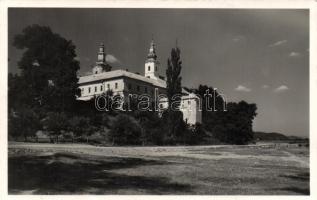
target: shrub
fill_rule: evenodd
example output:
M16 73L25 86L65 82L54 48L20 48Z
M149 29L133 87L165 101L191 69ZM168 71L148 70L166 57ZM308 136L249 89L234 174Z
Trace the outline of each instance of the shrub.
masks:
M54 141L53 138L55 137L55 142L58 142L58 136L62 134L68 127L68 120L66 114L62 112L63 113L53 112L49 112L45 120L43 120L43 124L45 129L49 132L51 139L51 141Z
M141 143L140 139L141 133L141 129L139 125L136 120L132 117L125 114L118 114L112 123L111 127L111 131L109 133L109 138L113 145L136 145Z
M9 113L8 129L9 135L13 137L14 138L20 137L24 137L24 140L27 141L29 136L35 136L36 131L40 129L41 129L41 125L39 117L36 112L35 113L32 109L24 108L17 112L13 112Z

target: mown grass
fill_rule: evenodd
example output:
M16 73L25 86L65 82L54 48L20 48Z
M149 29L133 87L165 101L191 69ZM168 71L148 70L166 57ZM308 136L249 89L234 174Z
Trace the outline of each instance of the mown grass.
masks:
M33 144L9 145L9 194L16 194L185 194L218 195L309 195L308 149L305 147L277 149L273 148L223 147L219 148L207 147L112 147L105 148L83 145L65 145L43 144L39 145Z

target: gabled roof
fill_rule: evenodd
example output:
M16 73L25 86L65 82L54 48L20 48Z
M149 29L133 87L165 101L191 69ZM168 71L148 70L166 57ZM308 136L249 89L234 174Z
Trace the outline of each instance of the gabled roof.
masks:
M79 79L78 83L81 84L97 81L101 81L103 80L117 78L122 77L126 77L149 83L162 88L166 88L166 82L163 80L159 79L157 80L148 78L141 75L130 72L123 70L115 70L113 71L105 72L97 74L95 74L84 76L79 77Z

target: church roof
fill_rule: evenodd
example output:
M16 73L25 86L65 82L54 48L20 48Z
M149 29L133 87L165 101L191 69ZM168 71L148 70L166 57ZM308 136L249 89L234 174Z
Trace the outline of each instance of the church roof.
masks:
M158 80L148 78L141 75L130 72L123 70L115 70L113 71L105 72L101 73L84 76L79 77L79 79L78 83L81 84L104 80L109 79L124 77L126 77L149 83L162 88L166 88L166 82L163 80L158 79Z
M157 58L155 46L154 40L152 38L151 44L148 55L147 56L147 60L151 60L155 61Z

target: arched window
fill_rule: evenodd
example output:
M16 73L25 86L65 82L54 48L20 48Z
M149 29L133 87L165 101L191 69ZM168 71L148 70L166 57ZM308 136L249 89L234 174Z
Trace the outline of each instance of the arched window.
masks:
M148 66L148 71L150 71L150 66Z

